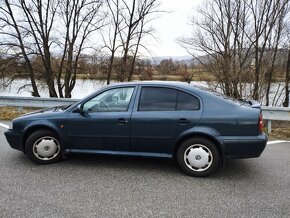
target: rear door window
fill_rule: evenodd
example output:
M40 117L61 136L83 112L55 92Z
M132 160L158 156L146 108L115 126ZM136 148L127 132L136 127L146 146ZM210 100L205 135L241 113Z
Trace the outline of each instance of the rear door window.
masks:
M139 111L174 111L176 107L177 90L166 88L145 87L143 87L141 93L141 95L139 105Z
M138 110L141 111L179 111L184 110L188 111L195 110L199 110L200 106L199 100L195 97L191 95L184 92L169 88L147 87L142 87L140 98Z

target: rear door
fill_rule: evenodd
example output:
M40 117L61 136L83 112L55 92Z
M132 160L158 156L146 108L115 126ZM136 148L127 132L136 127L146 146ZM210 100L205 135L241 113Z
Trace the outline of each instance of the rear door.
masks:
M131 145L133 150L139 152L170 153L172 152L172 147L175 140L178 135L196 125L199 121L202 115L201 102L198 97L181 90L169 87L161 87L144 85L139 88L138 93L139 99L137 99L133 109L131 120Z

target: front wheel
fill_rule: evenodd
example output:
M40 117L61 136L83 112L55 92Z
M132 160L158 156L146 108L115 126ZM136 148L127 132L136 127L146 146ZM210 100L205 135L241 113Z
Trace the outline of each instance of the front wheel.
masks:
M41 164L47 164L52 163L58 161L62 158L61 151L61 143L56 134L48 130L40 130L31 134L28 138L25 146L25 150L27 155L29 159L36 163Z
M191 139L184 141L180 146L177 152L177 160L180 167L185 173L191 176L201 177L208 176L214 173L217 169L219 165L220 161L220 157L219 152L216 147L214 143L204 138L191 138Z

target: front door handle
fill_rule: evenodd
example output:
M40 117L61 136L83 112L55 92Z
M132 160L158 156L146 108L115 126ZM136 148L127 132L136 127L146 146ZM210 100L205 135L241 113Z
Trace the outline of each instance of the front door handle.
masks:
M182 125L190 123L191 121L187 119L183 118L182 118L178 120L178 123Z
M118 119L118 124L125 124L129 122L125 119L123 118L119 118L121 119Z

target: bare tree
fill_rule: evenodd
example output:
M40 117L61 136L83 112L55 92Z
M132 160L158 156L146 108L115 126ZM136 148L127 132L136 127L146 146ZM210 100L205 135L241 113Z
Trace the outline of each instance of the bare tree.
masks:
M91 48L89 39L92 33L100 29L103 24L103 14L100 9L102 5L102 0L68 0L64 1L56 0L6 0L1 2L0 7L0 21L2 28L0 34L4 35L6 40L1 43L1 48L5 47L16 52L18 56L22 57L25 61L31 81L34 96L39 96L36 84L35 74L40 75L39 78L46 82L50 97L71 97L71 92L76 84L76 75L80 58L85 49ZM39 58L41 64L37 64L37 66L32 65L32 58ZM57 84L57 91L54 85Z
M206 2L205 7L199 10L199 15L197 19L192 19L191 23L195 30L192 37L184 38L179 39L179 43L191 54L199 60L209 73L213 74L216 80L214 85L219 87L225 94L237 98L249 97L250 93L253 98L258 100L262 98L262 88L265 89L266 101L268 105L271 85L276 64L277 54L281 41L281 35L285 15L287 12L288 0L215 0ZM245 81L253 85L253 90L250 90L246 93L243 91L245 87Z
M0 20L1 26L0 35L2 35L2 39L0 45L0 47L5 49L7 53L14 56L15 58L24 59L26 68L29 73L29 77L31 82L32 90L32 96L38 97L40 96L38 90L35 79L35 73L33 68L29 57L31 54L30 48L26 45L25 38L27 35L27 28L18 22L16 17L20 15L16 13L18 7L14 1L5 0L1 2L0 9Z
M120 30L123 29L123 25L124 21L123 16L122 18L121 13L124 8L122 7L121 0L106 0L106 3L108 7L108 17L107 34L103 33L102 32L102 36L104 44L104 48L109 50L110 56L110 57L107 75L107 84L110 84L111 77L113 70L115 62L115 57L117 50L121 47L121 43L120 42L118 43L119 39L118 37L120 33Z
M289 88L290 78L290 49L288 48L287 64L286 70L285 73L285 99L283 103L283 107L289 107L289 98L290 92Z
M64 23L64 27L65 33L60 40L62 55L58 69L57 75L57 79L58 89L60 97L70 98L71 94L76 82L76 76L78 65L79 60L83 50L86 49L85 44L88 40L89 36L94 32L100 29L103 25L102 21L104 17L100 12L100 9L103 3L99 0L67 0L60 3L60 14ZM64 82L62 85L62 78L63 72L64 71ZM64 88L64 96L63 93L63 86Z
M267 44L270 39L271 50L277 51L280 40L281 27L285 13L285 8L288 3L288 0L250 0L248 6L251 12L251 20L250 25L253 25L253 30L248 37L251 41L253 45L254 51L255 74L253 93L253 98L257 100L259 99L259 87L262 71L264 57L267 50ZM272 72L268 72L268 84L272 76ZM271 41L271 38L274 35L275 27L277 31L273 41ZM275 62L276 52L274 52L273 56L274 60L272 60L273 64ZM274 65L270 66L273 70ZM268 100L266 104L269 104Z
M145 25L153 19L150 15L160 12L158 10L158 0L132 0L128 1L122 0L122 2L125 6L122 14L122 19L123 17L125 23L125 27L120 31L120 35L122 42L123 49L122 56L122 62L120 76L120 80L124 81L127 76L129 82L131 80L133 75L136 58L138 54L139 49L141 46L146 49L146 47L140 44L142 39L146 35L152 35L152 29L145 30Z
M41 57L43 64L45 70L44 71L45 81L48 87L50 97L58 97L57 93L55 89L55 83L54 81L55 73L52 68L51 59L52 59L51 48L51 35L53 30L52 28L54 24L55 20L56 13L58 6L58 0L49 0L45 1L39 0L33 0L27 1L23 0L19 0L19 9L23 11L26 19L25 21L28 25L27 30L33 39L35 48L35 53Z
M214 1L208 1L199 11L199 17L197 19L193 18L190 22L194 29L193 36L186 38L181 38L178 40L179 44L183 47L203 65L204 65L207 71L213 74L220 89L226 94L241 99L242 79L250 68L250 61L247 59L251 51L251 46L248 42L247 38L245 34L247 30L248 15L249 11L246 6L245 2L242 0L235 1L221 0L212 0ZM247 43L248 47L244 47Z
M278 64L277 56L278 57L280 49L279 48L282 33L283 27L283 22L285 14L286 13L282 12L279 18L278 19L278 23L275 28L275 29L271 35L272 36L268 38L268 55L266 55L266 59L268 64L265 64L267 67L265 71L266 89L266 106L269 106L270 102L270 93L271 85L273 81L273 75L275 72L276 65Z
M289 87L290 79L290 42L289 44L290 36L290 18L288 13L288 16L285 22L286 27L285 27L284 31L285 29L284 35L286 36L284 37L285 43L284 47L285 45L287 52L286 64L285 75L285 87L284 85L285 93L285 98L283 103L283 107L289 107L289 99L290 91Z

